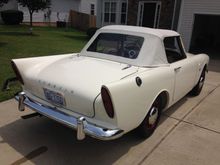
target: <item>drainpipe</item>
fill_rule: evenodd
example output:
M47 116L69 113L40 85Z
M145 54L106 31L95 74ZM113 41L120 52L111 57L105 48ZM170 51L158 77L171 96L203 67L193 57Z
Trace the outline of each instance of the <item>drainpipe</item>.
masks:
M173 13L172 22L171 29L174 30L175 30L174 27L174 23L175 19L176 11L177 0L174 0L174 8Z
M128 11L128 0L127 1L126 14L126 23L125 24L127 25Z

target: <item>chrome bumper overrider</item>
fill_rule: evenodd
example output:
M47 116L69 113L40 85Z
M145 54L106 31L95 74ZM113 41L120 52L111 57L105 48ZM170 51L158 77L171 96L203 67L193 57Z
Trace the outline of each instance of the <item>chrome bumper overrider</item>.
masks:
M86 134L92 137L102 140L110 140L115 139L123 135L123 131L119 129L109 129L97 126L94 124L87 122L85 118L82 116L78 118L75 117L59 111L55 108L45 106L28 98L26 94L24 92L20 92L19 94L15 96L15 97L18 102L18 108L20 111L24 111L26 105L32 109L40 114L41 114L58 122L77 130L77 138L78 140L82 140L84 139Z

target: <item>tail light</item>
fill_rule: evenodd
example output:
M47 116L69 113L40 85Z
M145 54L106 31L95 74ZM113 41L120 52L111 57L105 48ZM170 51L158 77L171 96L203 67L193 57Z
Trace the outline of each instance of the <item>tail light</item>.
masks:
M18 69L16 65L12 60L11 63L12 68L14 71L19 82L24 85L24 82Z
M106 112L110 118L113 118L114 116L114 110L111 98L108 90L104 87L102 87L101 90L101 95L103 102Z

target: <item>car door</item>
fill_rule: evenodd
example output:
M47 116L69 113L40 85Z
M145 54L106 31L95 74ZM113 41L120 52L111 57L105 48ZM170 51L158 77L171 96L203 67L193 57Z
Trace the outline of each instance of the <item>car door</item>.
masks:
M170 65L173 70L175 77L174 89L173 100L176 101L183 97L184 96L192 89L194 85L196 69L194 63L187 58L182 60L181 60Z
M184 96L193 88L195 80L196 72L196 67L194 62L187 57L183 48L181 40L179 36L175 37L169 37L164 39L164 43L167 57L167 59L170 64L170 66L173 71L175 82L174 80L173 100L175 102Z

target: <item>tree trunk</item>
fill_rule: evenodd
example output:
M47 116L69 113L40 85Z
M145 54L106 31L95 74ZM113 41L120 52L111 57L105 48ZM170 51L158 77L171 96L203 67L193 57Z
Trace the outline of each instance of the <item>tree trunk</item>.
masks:
M32 28L33 23L32 25L33 16L33 12L30 12L30 25Z
M30 29L29 29L31 36L33 32L32 26L33 24L32 25L33 17L33 12L31 11L29 11L30 17Z

